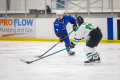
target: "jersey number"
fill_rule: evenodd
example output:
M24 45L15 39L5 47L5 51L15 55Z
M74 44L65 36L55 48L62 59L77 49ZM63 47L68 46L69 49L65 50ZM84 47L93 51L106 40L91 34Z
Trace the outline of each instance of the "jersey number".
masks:
M86 24L86 29L92 30L93 28L94 27L90 24L88 24L87 26Z

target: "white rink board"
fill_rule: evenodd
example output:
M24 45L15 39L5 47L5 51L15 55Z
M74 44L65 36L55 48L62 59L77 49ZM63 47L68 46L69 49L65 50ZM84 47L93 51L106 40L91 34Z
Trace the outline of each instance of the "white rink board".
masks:
M86 22L90 22L93 26L94 28L99 27L100 28L103 35L102 39L105 40L107 40L107 18L84 18L85 23Z
M56 18L40 18L36 19L36 38L43 38L47 39L45 38L50 39L57 39L57 38L54 32L54 27L53 22L54 22ZM106 40L107 40L107 18L84 18L85 22L90 22L93 26L94 27L100 26L99 27L101 30L103 34L103 38L101 39ZM70 30L71 32L73 28L72 24L68 23L67 28L69 34ZM73 39L74 38L74 34L76 33L72 33L70 36L70 39Z
M51 39L57 39L57 38L54 32L54 28L53 23L55 19L53 18L40 18L36 19L36 38L40 38Z
M4 37L7 38L36 38L51 39L58 39L55 34L54 29L54 27L53 22L54 22L56 18L37 18L33 19L33 26L16 26L16 29L21 29L22 31L23 27L25 29L27 28L32 29L33 32L27 32L29 33L25 32L15 32L18 33L26 33L28 34L23 34L10 36ZM102 40L108 40L108 36L107 31L108 33L107 28L107 18L84 18L85 22L89 22L94 26L92 27L96 27L98 26L101 30L103 34L103 36ZM117 19L120 19L120 18L113 18L113 34L114 40L117 40ZM3 28L10 28L15 29L15 27L13 26L0 26L0 30L1 34L0 33L0 37L2 37L2 35L9 34L14 34L14 32L6 32L8 33L4 32L1 32L1 29L1 28L5 27ZM68 23L67 28L68 34L71 30L72 32L73 27L72 24ZM73 39L75 34L74 32L69 36L71 40L72 39ZM20 21L23 20L24 19L19 19ZM17 22L16 25L18 24ZM22 22L18 22L20 23Z

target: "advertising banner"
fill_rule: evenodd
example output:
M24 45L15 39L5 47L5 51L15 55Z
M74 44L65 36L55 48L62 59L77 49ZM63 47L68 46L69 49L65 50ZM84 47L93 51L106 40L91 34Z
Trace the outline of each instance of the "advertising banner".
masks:
M0 37L3 38L3 37L8 38L36 38L36 20L34 19L0 19Z

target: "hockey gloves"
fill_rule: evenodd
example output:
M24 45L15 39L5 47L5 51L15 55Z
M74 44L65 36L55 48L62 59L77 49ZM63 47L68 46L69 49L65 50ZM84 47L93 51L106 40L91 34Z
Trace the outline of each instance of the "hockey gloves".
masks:
M64 41L64 38L62 37L59 38L61 43L62 42Z
M75 45L72 41L70 44L70 47L71 49L75 47Z
M67 36L68 35L63 33L61 37L59 38L61 43L62 42L64 41L64 40Z
M73 25L73 30L75 31L77 27L77 25Z
M60 38L60 42L63 42L66 37L68 37L68 34L66 33L62 33L62 36Z
M61 43L62 42L63 42L66 37L68 37L68 34L66 33L59 32L55 34L57 35L55 36L59 37Z

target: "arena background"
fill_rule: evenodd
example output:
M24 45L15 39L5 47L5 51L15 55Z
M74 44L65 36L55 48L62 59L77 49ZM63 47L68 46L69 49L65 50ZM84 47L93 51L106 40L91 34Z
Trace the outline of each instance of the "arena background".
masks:
M119 16L120 12L120 4L119 6L120 0L33 0L0 0L0 40L17 41L59 41L54 32L53 23L54 22L56 18L56 14L55 14L57 10L62 10L64 11L66 15L71 15L76 18L76 17L80 15L84 17L85 22L89 22L95 27L97 27L98 26L101 30L103 34L103 38L102 38L101 42L112 42L119 43L120 41L119 42L120 36L119 38L120 30L120 20ZM72 29L72 25L70 24L66 25L69 33ZM50 8L51 9L51 13L47 12L46 8L47 4ZM72 40L74 36L74 34L73 32L70 36L71 41ZM26 25L28 24L33 24L31 25ZM14 31L15 29L16 31L16 32ZM84 42L84 40L81 41ZM31 21L32 19L32 23ZM16 28L15 26L16 24Z

